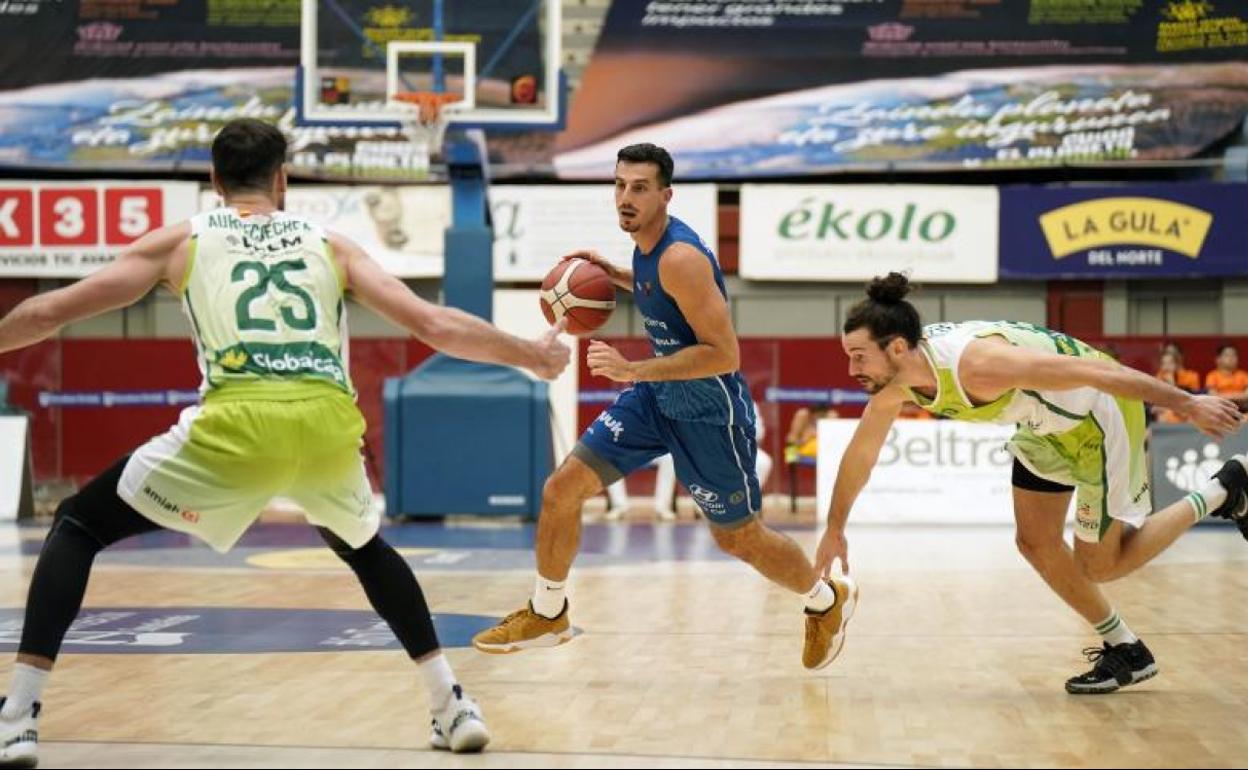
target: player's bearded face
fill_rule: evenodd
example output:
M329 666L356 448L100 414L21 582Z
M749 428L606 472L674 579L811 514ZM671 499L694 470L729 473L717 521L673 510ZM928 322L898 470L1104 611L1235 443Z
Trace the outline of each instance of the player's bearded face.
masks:
M666 215L666 202L670 197L671 189L662 187L658 180L657 167L649 163L631 163L622 161L616 167L615 201L619 224L623 231L631 233L637 232L654 223L655 219Z
M866 329L856 329L841 339L849 361L849 374L870 394L874 395L889 386L899 374L899 365L894 359L889 345L880 346Z
M861 385L868 393L873 395L883 390L890 385L899 373L899 368L889 357L886 351L880 351L878 358L867 368L862 371L856 378Z

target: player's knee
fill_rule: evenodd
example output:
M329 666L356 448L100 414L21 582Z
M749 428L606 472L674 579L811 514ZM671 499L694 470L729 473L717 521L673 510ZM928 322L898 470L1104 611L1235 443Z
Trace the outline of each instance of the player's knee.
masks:
M562 506L566 506L579 510L580 504L588 499L602 487L601 482L589 471L581 471L575 466L565 463L548 478L543 487L543 512Z
M73 512L77 503L77 494L66 497L60 501L54 513L53 522L54 527L63 521L68 519L72 520L73 516Z
M53 522L49 530L46 542L58 537L68 537L84 541L97 550L101 550L104 546L100 538L79 515L80 501L80 495L76 494L68 497L60 502L54 514Z
M579 499L571 494L571 486L556 474L548 478L543 486L542 510L544 515L550 512L566 507L573 507L566 505L570 502Z
M1098 583L1107 582L1115 578L1114 565L1110 560L1090 555L1086 555L1076 552L1076 561L1079 568L1084 577L1093 582Z
M711 530L716 543L722 551L740 559L746 559L753 553L754 533L750 526L730 528L715 527Z
M1028 562L1034 565L1044 561L1044 557L1053 551L1053 544L1046 539L1024 532L1020 531L1016 533L1015 544L1018 551Z

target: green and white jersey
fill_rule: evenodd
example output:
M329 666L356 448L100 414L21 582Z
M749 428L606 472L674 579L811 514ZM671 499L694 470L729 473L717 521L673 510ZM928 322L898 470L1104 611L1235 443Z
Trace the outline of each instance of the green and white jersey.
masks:
M1115 519L1134 527L1141 527L1151 510L1145 451L1146 422L1142 402L1113 396L1088 386L1058 391L1012 389L989 404L975 405L968 398L958 376L959 362L968 344L980 338L998 336L1017 346L1063 355L1107 359L1105 354L1070 336L1027 323L975 321L955 324L943 323L926 326L919 347L937 375L938 387L934 400L909 390L908 396L921 407L936 414L960 420L1018 425L1018 429L1005 448L1032 473L1042 478L1076 488L1075 537L1088 542L1100 542Z
M1105 355L1083 342L1061 333L1027 323L1007 321L973 321L961 323L939 323L926 326L920 342L920 349L937 375L938 389L934 400L909 390L907 395L922 408L937 415L967 421L1023 425L1038 435L1061 433L1074 429L1094 411L1102 395L1096 388L1085 387L1059 391L1011 390L991 403L979 405L972 404L963 388L957 373L962 354L971 342L987 337L1000 337L1017 346L1064 355L1106 359Z
M349 375L346 320L343 298L344 279L333 259L325 230L305 219L282 212L261 215L220 208L193 216L190 255L182 289L184 308L192 323L205 394L226 385L257 384L256 397L296 398L303 389L292 385L308 384L315 392L327 383L354 396ZM285 383L285 387L272 388L273 383Z

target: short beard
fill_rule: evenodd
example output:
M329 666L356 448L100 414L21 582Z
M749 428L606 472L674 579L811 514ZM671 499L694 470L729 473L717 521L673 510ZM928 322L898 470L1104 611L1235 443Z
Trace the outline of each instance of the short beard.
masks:
M899 374L899 368L891 363L889 365L890 369L887 378L882 381L878 381L868 377L869 384L863 386L869 395L877 394L890 386Z

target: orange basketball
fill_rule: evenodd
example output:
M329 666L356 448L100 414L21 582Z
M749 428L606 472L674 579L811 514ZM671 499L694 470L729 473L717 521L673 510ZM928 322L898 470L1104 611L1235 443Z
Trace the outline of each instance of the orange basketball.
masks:
M583 334L597 330L606 323L615 306L615 288L606 271L592 262L581 259L572 259L559 262L546 276L541 287L540 302L542 311L548 322L553 325L563 318L567 318L567 332L574 334Z

